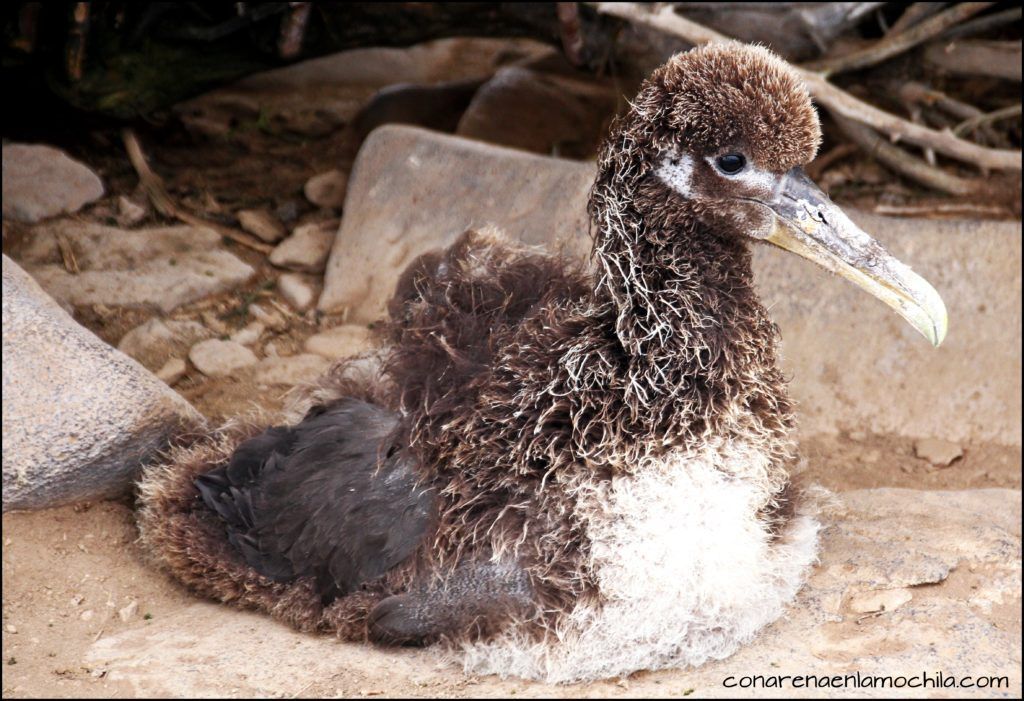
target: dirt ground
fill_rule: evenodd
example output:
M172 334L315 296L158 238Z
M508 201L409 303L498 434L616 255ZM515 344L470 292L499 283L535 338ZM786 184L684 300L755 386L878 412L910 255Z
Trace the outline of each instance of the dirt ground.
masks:
M8 513L3 516L3 696L8 697L129 697L137 693L130 683L108 679L105 670L91 666L87 653L96 641L128 630L144 628L169 617L208 615L188 593L147 563L137 544L131 503L128 499L32 512ZM994 487L1021 488L1019 451L995 445L965 445L963 458L940 470L913 456L913 446L906 439L884 436L828 437L805 440L802 453L809 459L805 478L837 491L888 486L934 490ZM345 664L334 677L318 678L301 691L303 696L502 696L532 694L539 690L532 684L492 677L472 678L457 672L424 677L423 664L403 665L402 660L434 662L431 650L389 650L387 655L398 663L386 679L366 677L366 670L379 669L382 653L369 647L339 643ZM685 672L670 671L640 675L620 684L613 681L566 687L557 693L569 696L630 695L629 684L640 678L649 692L667 695L685 694ZM274 693L256 680L243 690L237 677L212 686L222 696ZM192 660L197 665L212 665L218 656L199 649ZM283 638L292 646L307 635ZM290 648L267 652L287 656ZM235 613L241 626L249 615Z

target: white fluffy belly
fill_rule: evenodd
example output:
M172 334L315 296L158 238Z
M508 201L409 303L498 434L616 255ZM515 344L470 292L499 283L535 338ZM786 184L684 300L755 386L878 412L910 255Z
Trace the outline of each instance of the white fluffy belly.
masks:
M465 668L477 673L494 673L561 682L625 675L637 670L694 665L730 655L762 627L778 617L799 588L815 557L818 525L809 515L797 515L781 538L773 542L757 515L764 503L767 486L766 458L736 442L696 454L681 454L639 466L634 475L583 486L578 512L591 544L591 569L600 589L599 605L578 605L544 644L528 641L513 630L488 643L469 645L465 650Z

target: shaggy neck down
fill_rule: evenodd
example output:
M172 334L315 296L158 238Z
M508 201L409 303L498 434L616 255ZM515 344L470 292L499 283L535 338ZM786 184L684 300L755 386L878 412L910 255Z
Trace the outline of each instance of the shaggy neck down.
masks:
M591 194L590 209L595 229L594 256L599 270L594 293L595 302L612 310L614 331L626 360L620 371L625 374L610 386L620 386L630 435L643 436L646 450L699 445L714 437L737 436L760 443L782 463L789 453L786 437L793 425L792 413L783 378L776 366L776 330L754 291L750 250L739 236L717 234L685 198L664 185L653 172L639 176L607 156Z

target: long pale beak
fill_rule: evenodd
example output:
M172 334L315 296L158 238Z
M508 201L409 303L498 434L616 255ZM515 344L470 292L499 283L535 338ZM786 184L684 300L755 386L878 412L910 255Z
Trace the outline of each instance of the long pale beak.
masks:
M808 259L829 270L850 280L890 306L935 346L942 342L947 332L947 312L940 295L929 283L891 255L877 242L855 225L808 177L802 169L796 168L788 173L774 202L761 202L771 208L776 215L773 231L765 240Z

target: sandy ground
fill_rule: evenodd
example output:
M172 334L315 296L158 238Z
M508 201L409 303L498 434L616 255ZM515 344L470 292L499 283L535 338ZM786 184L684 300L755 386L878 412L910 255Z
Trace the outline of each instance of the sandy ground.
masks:
M230 668L230 641L279 624L195 599L147 562L137 545L131 505L127 499L34 512L7 513L3 517L3 696L8 697L130 697L139 692L130 682L108 678L107 672L90 661L90 649L105 638L129 632L166 637L174 664L185 663L211 669L205 686L193 690L202 695L238 696L295 694L296 680L282 687L281 675L304 675L298 664L324 646L316 637L281 631L258 649L266 659L245 661L244 667ZM684 695L688 691L686 671L644 673L622 680L553 688L519 681L468 677L444 664L437 652L429 650L378 650L370 647L337 643L337 672L315 673L307 684L298 685L302 696L434 696L461 697L555 694L569 696ZM805 440L802 452L808 457L807 479L838 491L895 485L929 490L992 487L1020 488L1020 451L995 445L966 445L964 458L940 470L913 456L913 445L905 439L883 436L837 436ZM182 639L182 630L211 628L211 617L217 620L215 636ZM161 664L168 660L142 660L138 664Z

